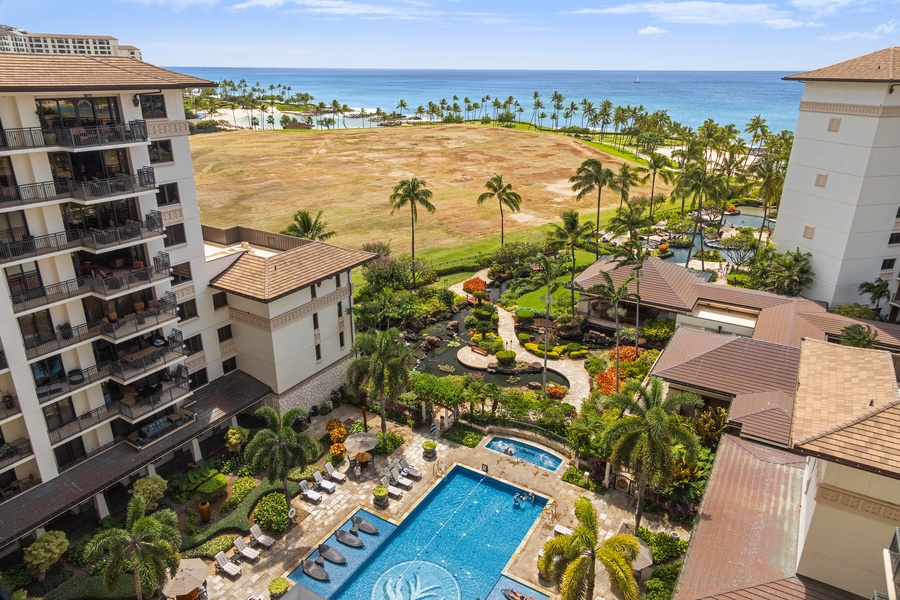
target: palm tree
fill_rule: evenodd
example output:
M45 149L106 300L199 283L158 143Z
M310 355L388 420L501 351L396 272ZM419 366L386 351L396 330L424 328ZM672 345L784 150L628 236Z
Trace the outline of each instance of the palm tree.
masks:
M645 491L648 483L655 489L662 489L670 482L674 472L676 457L675 446L680 445L684 459L691 464L696 458L699 444L692 430L678 413L683 406L702 406L703 402L699 396L688 392L670 393L667 398L663 381L657 377L651 377L646 387L638 380L631 380L620 392L609 397L603 401L604 408L621 409L623 416L609 425L603 436L604 444L611 449L610 459L615 469L627 466L638 478L637 504L635 516L635 532L640 525Z
M426 186L426 181L415 178L407 180L402 180L393 188L393 192L389 199L392 206L391 214L408 205L411 211L412 270L412 284L414 288L416 283L415 258L415 225L417 221L417 209L420 205L429 213L435 213L435 208L431 201L433 194Z
M758 179L759 183L758 195L764 200L763 211L763 217L759 233L758 243L762 244L762 236L768 217L770 207L777 205L783 191L786 173L786 164L775 155L767 154L761 160L754 162L749 171Z
M641 242L639 234L640 230L652 225L652 220L644 214L645 204L643 200L625 204L610 221L610 228L614 235L628 234L629 240L621 246L618 261L620 266L631 266L636 280L636 288L635 297L636 301L635 342L635 349L639 349L640 329L640 279L643 265L648 257L648 253Z
M870 326L858 323L849 325L843 328L841 332L841 345L862 348L874 348L878 337L878 332Z
M624 314L624 310L620 308L620 303L632 299L636 296L628 290L628 286L635 277L629 277L617 287L608 272L600 271L605 282L591 286L585 291L589 294L598 296L605 299L610 307L606 314L615 319L615 390L619 391L619 361L620 331L619 318Z
M144 587L153 595L164 585L168 577L174 577L179 567L181 538L177 529L178 517L171 509L162 509L147 516L146 511L146 498L136 494L128 503L125 528L104 529L93 537L86 547L85 552L89 562L101 565L105 590L112 593L117 590L120 573L131 570L133 574L137 600L142 600Z
M595 260L599 260L601 194L604 186L609 186L616 174L610 169L603 167L601 162L596 159L588 159L583 162L569 181L572 185L572 191L577 192L576 200L580 200L588 194L597 189L596 247L595 252Z
M501 246L504 246L504 215L503 211L504 205L513 212L520 210L521 200L521 196L512 190L512 184L504 183L501 175L495 173L493 177L486 182L485 187L489 191L481 194L476 201L479 206L486 201L494 198L498 201L501 217Z
M644 172L649 172L651 179L650 208L649 217L652 223L655 195L655 183L658 175L666 184L670 184L675 180L676 172L670 169L672 164L669 158L664 155L654 152L650 152L647 158L647 168L642 167L637 170Z
M890 285L888 281L883 280L879 277L872 282L863 282L858 287L859 295L868 295L871 302L875 304L874 308L876 315L880 315L880 301L890 299Z
M550 258L543 254L538 254L535 260L541 269L541 278L547 287L544 335L544 361L542 373L542 384L544 392L546 395L547 383L547 356L549 349L550 317L550 311L553 293L558 285L557 280L561 267L559 261Z
M400 99L396 108L398 110L403 114L405 110L409 109L408 108L408 104L404 99Z
M312 218L310 212L306 210L299 210L293 216L293 222L286 228L281 233L315 241L326 241L337 234L333 231L327 231L327 223L321 219L323 211L319 211L314 219Z
M640 183L640 175L635 168L631 167L628 163L623 163L611 182L610 187L614 190L620 192L620 209L628 200L631 187Z
M613 587L623 600L638 600L638 586L631 566L639 551L638 538L628 534L618 534L600 542L598 515L589 498L579 496L573 505L578 524L571 533L550 538L544 545L544 555L538 559L538 567L543 577L560 585L560 598L567 600L593 600L597 558L603 564Z
M255 416L265 422L265 427L256 433L244 449L244 457L251 469L257 473L263 473L271 483L282 479L286 503L290 507L291 497L288 485L288 474L295 467L304 468L318 458L320 449L318 442L305 434L296 432L292 426L298 418L307 414L305 410L299 408L291 409L282 416L266 405L256 409Z
M575 292L574 281L576 266L575 249L589 239L592 227L590 222L581 223L578 211L570 210L561 214L563 225L551 224L552 229L548 234L548 245L556 251L563 251L570 254L571 266L571 313L575 315Z
M692 196L697 199L698 205L693 234L694 239L696 239L698 226L702 225L703 217L703 199L718 199L723 195L725 184L724 178L720 173L706 169L704 165L695 164L683 172L678 179L673 195L684 198ZM705 270L705 263L703 243L703 232L701 229L700 234L701 270ZM685 266L690 263L691 253L689 248Z
M386 436L386 402L395 399L406 390L406 384L409 376L407 364L412 360L412 352L402 339L397 328L390 328L385 331L360 333L354 342L352 348L352 358L345 371L350 388L358 392L366 389L370 397L377 397L380 405L382 435Z

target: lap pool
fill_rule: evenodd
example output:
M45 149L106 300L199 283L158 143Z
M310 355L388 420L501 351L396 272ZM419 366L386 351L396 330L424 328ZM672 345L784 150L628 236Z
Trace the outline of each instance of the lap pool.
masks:
M486 448L512 456L550 471L554 471L562 464L563 460L551 453L535 446L523 442L502 437L494 437L486 444Z
M456 466L396 528L361 509L357 514L374 522L380 531L379 537L359 533L366 546L365 550L350 548L330 539L326 542L347 557L349 567L324 563L333 580L321 583L305 575L299 566L289 577L329 600L412 600L427 598L434 600L463 600L488 599L498 585L509 587L509 580L500 576L503 570L546 504L546 498L536 497L533 504L527 501L514 502L515 496L525 491L464 467ZM537 600L546 600L547 596L536 592L525 586L517 585L516 589ZM309 559L315 559L319 552L313 552Z

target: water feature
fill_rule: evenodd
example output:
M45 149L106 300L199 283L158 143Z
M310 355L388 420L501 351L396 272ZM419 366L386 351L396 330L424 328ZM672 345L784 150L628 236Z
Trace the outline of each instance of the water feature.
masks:
M736 228L745 227L750 227L758 230L762 222L762 215L763 209L760 207L753 207L741 206L741 215L726 215L723 223L727 226ZM666 261L684 264L689 248L670 248L673 254L665 259ZM690 251L692 256L700 249L700 245L699 241L700 233L693 237L694 242L693 247ZM730 262L727 252L721 252L722 257ZM707 249L705 243L703 248Z
M494 437L485 445L488 449L515 457L519 459L547 470L554 471L562 464L563 460L550 452L529 444L523 442L502 437Z

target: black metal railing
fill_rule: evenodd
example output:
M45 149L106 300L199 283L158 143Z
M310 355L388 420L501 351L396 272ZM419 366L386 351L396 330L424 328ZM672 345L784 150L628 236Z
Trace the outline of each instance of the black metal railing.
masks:
M123 441L121 437L116 437L111 441L81 456L73 458L70 461L63 464L59 464L58 469L60 473L96 456L105 451L122 442Z
M17 397L9 395L0 398L0 419L4 419L15 415L21 413L21 407Z
M171 425L163 429L158 429L149 434L145 434L135 439L130 440L126 437L126 442L139 449L144 446L156 441L169 435L181 427L192 423L196 417L196 414L188 410L181 408L179 412L181 416L178 421L170 421Z
M97 200L119 195L130 194L154 189L156 185L153 167L140 168L136 175L122 175L107 179L87 181L80 181L68 180L67 185L70 195L74 198L86 201Z
M59 397L67 395L77 390L106 379L110 376L109 363L102 363L82 370L70 370L65 377L57 381L47 383L36 387L36 392L40 403L43 404Z
M143 399L132 405L120 401L119 411L122 416L129 418L133 420L138 419L167 405L190 393L190 386L189 381L186 376L177 376L174 384L147 398Z
M74 279L29 290L23 293L11 295L10 297L14 312L19 312L47 305L59 301L73 298L88 294L92 289L92 277L80 277Z
M52 181L4 187L0 188L0 208L17 207L70 197L71 194L67 185Z
M9 368L7 360L5 355L5 351L0 350L0 370Z
M52 444L77 434L114 417L119 414L119 404L113 403L92 410L86 413L81 414L73 420L60 425L53 429L47 429Z
M57 327L58 331L54 334L26 339L25 344L26 356L30 359L74 345L98 337L101 332L101 320L97 320L75 326L64 324Z
M122 382L157 371L168 362L183 355L183 336L180 330L174 329L162 345L150 354L134 361L128 361L128 356L110 364L110 373L112 377Z
M56 136L55 145L76 148L117 144L141 141L148 141L149 138L145 120L136 120L123 124L111 124L98 126L78 127L56 127L51 130Z
M4 129L0 130L0 150L13 150L29 148L37 148L56 144L56 136L54 132L37 127L23 128Z
M3 444L0 448L0 468L3 468L16 462L33 454L30 441L26 440L20 440L10 444Z
M116 340L127 337L146 329L153 329L177 317L177 302L173 293L169 292L160 300L157 308L113 322L106 320L101 320L101 333L105 336Z
M144 221L128 223L122 226L96 231L90 231L78 230L82 235L81 245L91 250L104 250L116 245L158 235L163 232L163 225L161 216L158 211L152 211L146 215Z

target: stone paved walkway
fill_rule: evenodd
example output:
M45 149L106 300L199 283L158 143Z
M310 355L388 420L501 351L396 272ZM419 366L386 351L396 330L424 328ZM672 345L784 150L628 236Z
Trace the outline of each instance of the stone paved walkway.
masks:
M320 504L314 506L298 497L291 502L298 510L298 519L256 563L243 563L241 576L233 581L210 570L208 581L209 598L217 600L245 600L253 594L268 600L267 585L274 578L286 575L355 511L364 508L398 524L440 478L436 462L425 461L420 444L431 436L389 422L389 428L405 437L405 444L388 457L376 457L375 470L369 469L359 481L351 480L339 486L334 494L326 496ZM476 449L470 449L442 439L436 439L438 459L449 468L458 463L476 469L486 466L490 475L549 498L549 507L559 516L553 517L550 510L538 521L512 558L503 572L553 596L555 589L542 587L537 577L536 564L537 554L557 523L571 527L576 523L572 512L575 499L580 496L590 497L601 515L601 537L606 538L618 532L621 524L633 520L629 497L615 492L599 496L560 480L566 464L554 473L484 448L491 436L487 436ZM375 473L382 475L388 463L403 456L422 472L424 478L384 509L376 509L372 502L372 491L377 483ZM312 426L323 428L328 419L361 419L358 407L344 405L327 416L314 418ZM599 568L595 597L610 600L614 598L603 570ZM645 514L645 525L654 530L668 529ZM369 427L378 428L378 416L369 415ZM685 538L690 533L679 527L678 533ZM346 461L340 470L347 470Z

